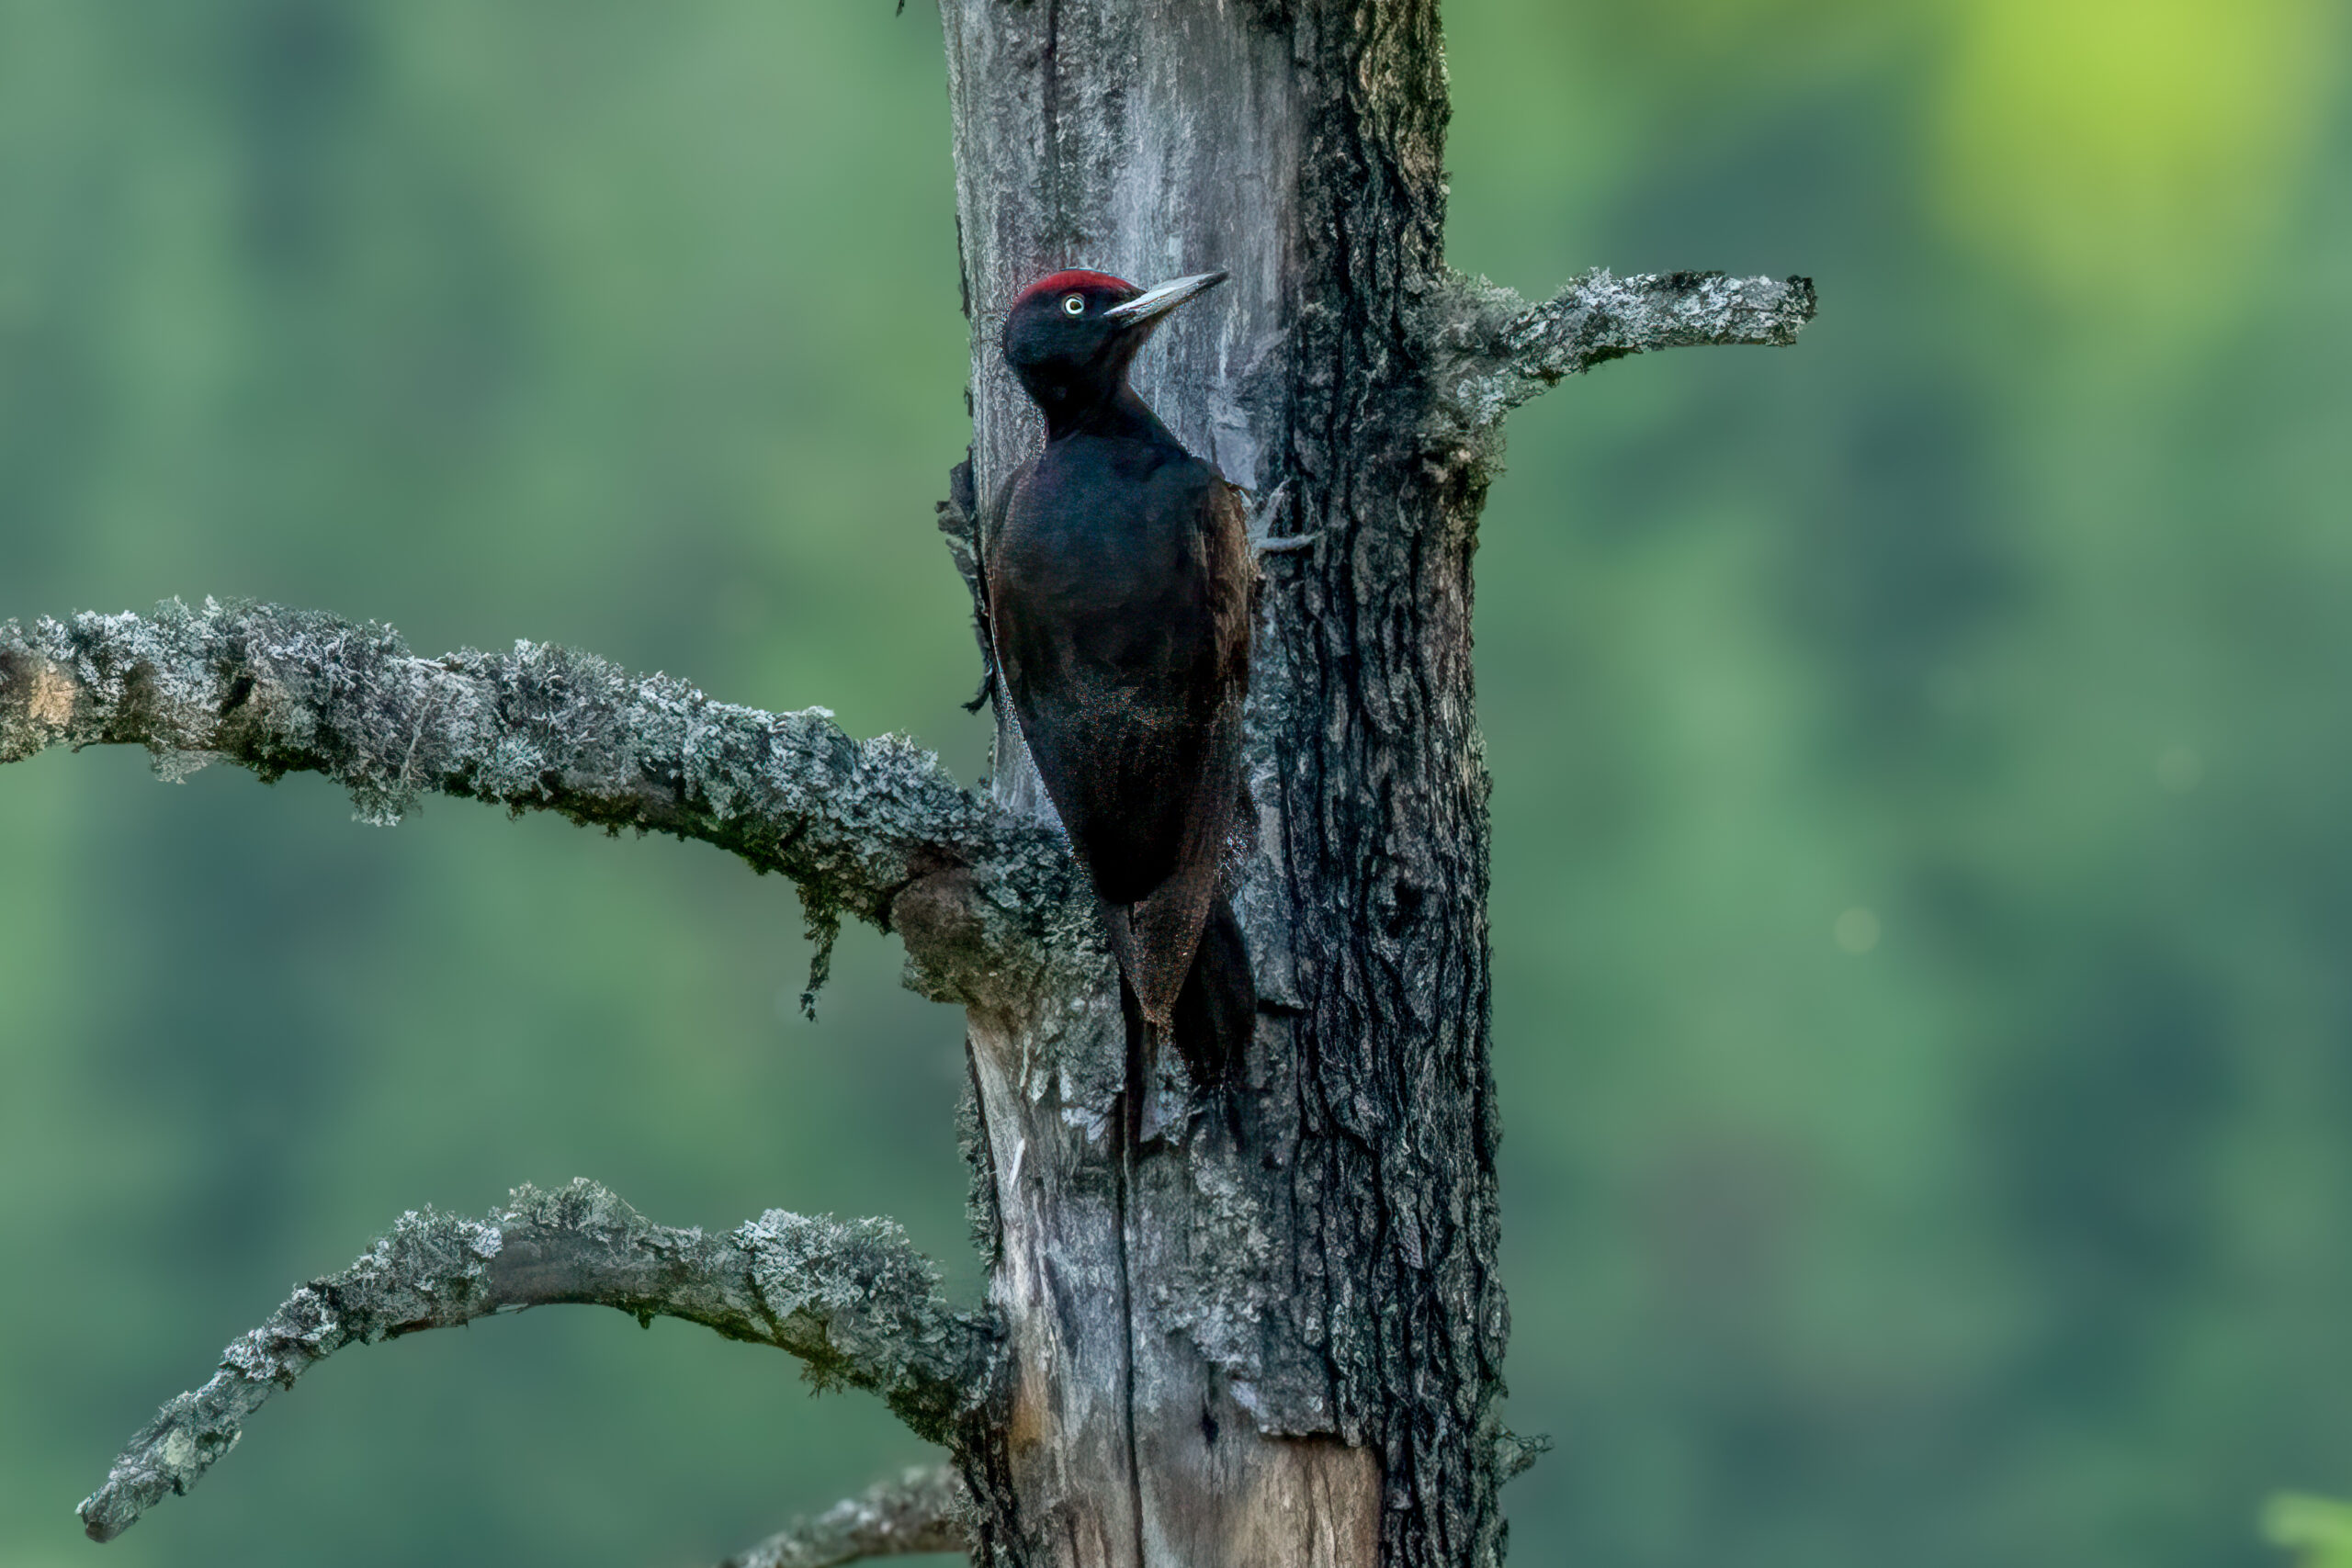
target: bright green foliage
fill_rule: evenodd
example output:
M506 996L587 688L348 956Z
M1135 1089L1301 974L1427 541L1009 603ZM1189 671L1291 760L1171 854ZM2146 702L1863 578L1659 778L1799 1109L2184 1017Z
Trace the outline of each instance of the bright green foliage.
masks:
M2281 1494L2269 1499L2262 1511L2262 1530L2267 1541L2298 1552L2298 1568L2352 1568L2352 1505L2326 1498L2296 1494Z
M2283 1483L2342 1491L2352 1416L2352 550L2343 457L2352 412L2352 108L2341 7L2322 0L1452 0L1453 261L1534 295L1589 265L1812 273L1824 311L1792 351L1690 350L1610 365L1521 410L1482 536L1477 658L1497 818L1494 917L1513 1427L1559 1443L1508 1492L1516 1562L1659 1568L2275 1566L2247 1510ZM966 432L947 122L935 22L881 0L184 0L166 6L0 0L0 617L236 594L394 621L416 648L554 640L768 708L828 704L853 735L904 728L978 773L968 609L931 518ZM711 852L436 802L394 830L358 828L332 787L211 771L164 790L136 755L85 753L0 772L0 1562L87 1562L71 1511L127 1436L288 1293L414 1206L484 1212L514 1183L595 1176L665 1223L729 1228L769 1208L890 1214L971 1286L954 1132L960 1021L899 990L890 946L849 929L818 1026L797 1016L807 958L792 890ZM708 1562L922 1454L862 1395L810 1402L786 1357L606 1314L551 1312L352 1352L276 1402L204 1487L107 1548L109 1567L554 1561L596 1568Z

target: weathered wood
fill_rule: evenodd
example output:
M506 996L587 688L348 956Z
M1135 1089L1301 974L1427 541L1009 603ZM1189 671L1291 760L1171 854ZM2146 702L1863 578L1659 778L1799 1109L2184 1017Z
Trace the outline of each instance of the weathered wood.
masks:
M1261 1004L1243 1101L1230 1123L1162 1083L1134 1150L1120 1137L1121 1025L1110 970L1035 1008L976 1010L970 1039L1000 1237L994 1303L1007 1323L1013 1400L998 1450L972 1465L985 1551L1035 1564L1308 1563L1460 1568L1499 1560L1498 1483L1533 1453L1496 1421L1507 1314L1496 1269L1498 1119L1488 1066L1487 780L1475 722L1470 622L1475 530L1509 408L1603 359L1684 343L1789 343L1813 312L1811 284L1692 273L1618 280L1594 272L1542 304L1450 274L1443 264L1445 83L1435 0L944 0L972 372L973 467L951 512L985 555L988 499L1039 439L1035 418L997 351L1002 309L1028 280L1067 265L1103 269L1140 282L1223 267L1231 285L1178 317L1137 365L1137 389L1183 441L1261 497L1261 530L1312 545L1268 558L1249 721L1254 839L1236 874ZM1014 810L1050 818L1009 720L1000 713L996 796Z
M1138 366L1137 389L1187 444L1279 507L1277 533L1324 532L1317 546L1270 562L1250 721L1257 841L1240 901L1262 996L1238 1135L1167 1087L1147 1121L1159 1134L1127 1151L1111 1111L1124 1057L1114 982L1038 1014L975 1018L971 1037L1002 1230L994 1302L1008 1325L1013 1392L985 1541L1006 1559L1052 1564L1472 1563L1495 1555L1491 1448L1503 1315L1493 1268L1492 1115L1485 1067L1485 784L1469 715L1467 561L1483 451L1422 452L1414 313L1442 278L1438 138L1446 108L1429 5L1135 4L1133 0L945 0L965 279L973 326L976 494L988 498L1037 440L1034 415L1003 370L995 342L1001 309L1030 278L1061 266L1093 266L1137 280L1224 267L1232 283L1175 320ZM999 746L1000 799L1035 807L1012 736Z

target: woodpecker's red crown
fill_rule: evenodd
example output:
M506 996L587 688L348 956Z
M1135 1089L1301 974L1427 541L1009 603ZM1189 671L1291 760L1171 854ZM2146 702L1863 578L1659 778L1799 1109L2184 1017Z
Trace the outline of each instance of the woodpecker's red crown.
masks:
M1167 313L1226 278L1223 271L1180 278L1143 290L1106 273L1073 269L1055 273L1024 288L1007 313L1001 340L1005 362L1046 416L1049 431L1074 429L1122 397L1135 401L1126 388L1127 366Z
M1142 292L1136 286L1112 275L1086 269L1069 269L1052 274L1025 288L1012 304L1014 309L1035 298L1071 293L1114 292L1131 296Z

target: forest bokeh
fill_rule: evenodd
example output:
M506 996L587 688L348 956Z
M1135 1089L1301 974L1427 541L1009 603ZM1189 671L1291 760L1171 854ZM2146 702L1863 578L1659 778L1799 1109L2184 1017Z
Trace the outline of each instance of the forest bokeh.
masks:
M1453 0L1453 260L1533 295L1588 265L1813 274L1824 314L1792 351L1698 350L1609 365L1518 413L1479 555L1479 676L1496 807L1495 936L1513 1423L1560 1446L1507 1493L1517 1562L1708 1568L2210 1567L2282 1562L2255 1527L2272 1492L2352 1493L2352 130L2344 10L2328 0ZM854 734L904 729L975 777L984 752L965 603L931 518L967 429L943 62L928 8L731 0L191 0L172 6L0 0L0 617L249 595L396 623L420 649L560 640L763 706L831 705ZM96 1562L71 1513L125 1438L303 1277L340 1267L404 1207L486 1210L514 1183L594 1175L666 1223L730 1225L768 1207L897 1215L966 1287L958 1018L898 990L893 946L851 931L816 1025L794 1014L807 955L791 892L709 851L438 802L390 831L358 827L332 786L216 769L165 789L136 752L97 751L0 770L0 1557L15 1568ZM344 1355L264 1413L234 1457L107 1551L116 1567L518 1562L654 1568L708 1562L923 1451L862 1396L809 1398L792 1361L676 1324L554 1310Z

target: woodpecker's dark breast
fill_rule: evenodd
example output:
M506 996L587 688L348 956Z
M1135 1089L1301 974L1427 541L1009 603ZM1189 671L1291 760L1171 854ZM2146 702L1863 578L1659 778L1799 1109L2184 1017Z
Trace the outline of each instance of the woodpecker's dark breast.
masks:
M1130 1026L1129 1115L1138 1115L1141 1086L1162 1039L1173 1043L1197 1087L1221 1082L1254 1028L1255 996L1245 942L1218 881L1238 802L1255 569L1238 495L1211 466L1189 455L1127 384L1135 354L1169 312L1216 285L1223 274L1196 275L1143 290L1102 273L1063 272L1032 285L1007 312L1004 357L1046 419L1046 442L1006 486L986 548L989 622L1000 681L1040 778L1096 888L1108 939L1142 1027Z
M1205 914L1238 788L1242 715L1249 673L1251 562L1239 496L1211 466L1191 456L1137 403L1141 420L1053 439L1008 484L989 569L990 609L1000 670L1042 780L1105 904L1135 904L1178 878L1202 885L1179 896Z

